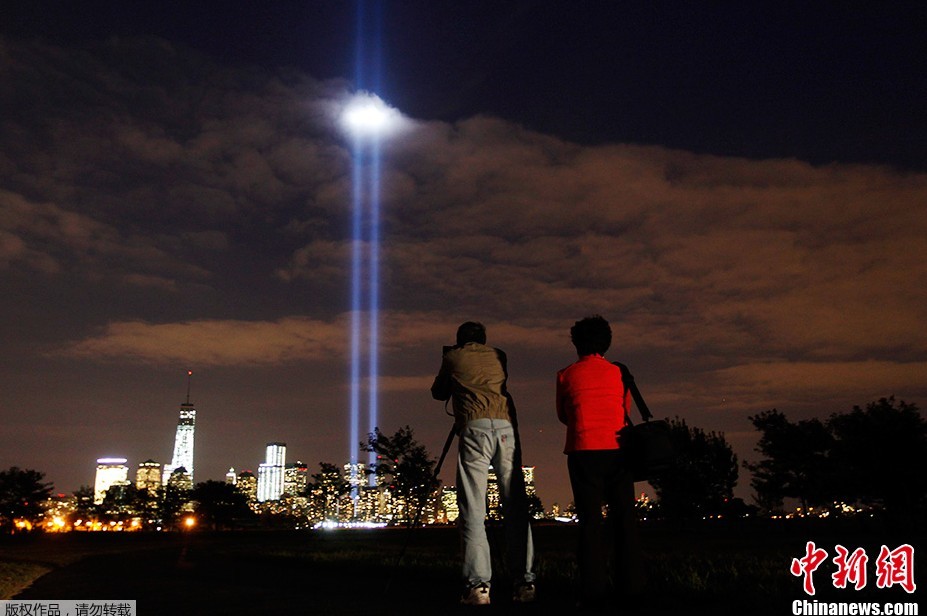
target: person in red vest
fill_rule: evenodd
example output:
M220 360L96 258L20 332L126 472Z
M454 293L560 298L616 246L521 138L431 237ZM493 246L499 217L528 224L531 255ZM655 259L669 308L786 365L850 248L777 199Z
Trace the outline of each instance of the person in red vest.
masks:
M582 606L599 607L614 603L611 594L615 589L630 594L640 592L644 583L640 544L637 536L633 478L618 443L617 434L624 426L630 403L630 394L622 379L621 369L604 357L611 344L612 334L609 324L603 317L596 315L576 322L571 329L571 339L578 355L577 361L557 373L556 407L559 420L566 425L566 442L564 451L568 459L568 467L580 535L578 554ZM613 551L613 584L609 584L609 551ZM603 518L603 505L607 506L607 518Z

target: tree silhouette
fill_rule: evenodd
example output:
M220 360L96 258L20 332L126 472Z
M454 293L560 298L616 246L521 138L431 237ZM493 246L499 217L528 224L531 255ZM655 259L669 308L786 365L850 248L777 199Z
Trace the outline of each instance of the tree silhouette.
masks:
M207 526L215 530L232 528L243 522L253 518L254 514L248 505L247 497L233 485L221 481L209 480L197 484L190 495L194 503L194 510L199 523Z
M834 468L841 469L835 484L844 500L878 504L894 514L902 512L912 513L927 500L927 478L922 469L927 468L927 423L914 404L907 404L903 401L896 403L893 396L868 404L864 410L856 405L850 413L831 415L828 425L833 435L832 459Z
M166 485L161 489L160 506L160 516L165 525L169 526L178 521L184 511L189 508L191 489L187 487L188 481L185 469L180 467L173 472Z
M758 463L745 462L744 466L754 474L751 484L756 493L756 501L766 510L775 510L781 508L785 497L797 498L803 508L831 503L834 499L832 466L828 454L833 444L833 439L826 425L817 419L802 420L795 423L790 422L783 413L773 409L748 418L762 434L755 450L766 457Z
M536 494L530 494L526 496L529 517L536 520L544 518L545 512L541 498Z
M92 486L83 485L73 492L75 505L74 514L79 519L88 519L98 514L98 508L94 503L95 492Z
M107 517L118 519L127 515L140 515L145 512L149 497L148 491L129 484L118 484L112 486L105 492L102 503L97 506L97 511Z
M11 532L15 532L14 519L24 519L33 524L42 515L42 503L51 496L52 484L43 481L45 477L44 473L33 470L19 468L14 466L4 471L0 471L0 529L8 526Z
M722 433L711 432L707 433L702 429L688 426L685 421L678 418L669 422L676 456L669 468L649 481L656 491L662 514L667 517L678 518L698 517L723 513L727 504L730 500L738 477L738 464L736 456Z
M338 515L338 505L341 497L350 492L350 484L344 477L338 466L327 462L319 462L320 472L311 475L307 491L310 502L310 517L315 521L327 521L332 520Z
M784 496L798 498L803 507L831 504L836 501L877 505L897 521L917 520L917 512L927 505L927 477L919 470L927 466L927 424L916 406L888 397L866 405L865 409L856 406L848 413L835 413L825 422L815 419L791 422L774 409L749 418L762 434L756 450L766 456L761 462L744 464L755 475L752 484L757 493L757 501L768 509L781 507Z
M377 460L371 471L377 477L379 482L385 483L396 496L407 504L407 518L412 519L412 512L420 512L440 483L432 474L436 461L429 456L425 447L416 441L411 426L400 427L393 436L386 436L377 427L368 437L367 443L360 446L364 451L377 453Z

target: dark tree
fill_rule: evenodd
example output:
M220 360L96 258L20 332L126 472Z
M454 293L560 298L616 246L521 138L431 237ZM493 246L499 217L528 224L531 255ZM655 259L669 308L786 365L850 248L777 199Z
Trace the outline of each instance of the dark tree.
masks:
M662 514L667 517L680 518L698 517L723 513L732 496L738 477L738 461L731 447L721 433L712 432L708 433L699 428L689 427L684 420L670 420L671 436L677 455L671 466L650 481L656 492Z
M337 515L339 502L342 496L350 492L350 484L344 477L337 465L325 462L319 462L320 472L311 475L307 491L310 501L311 517L324 521L333 520Z
M19 519L24 519L34 524L42 513L42 503L50 497L53 485L44 481L45 474L34 470L22 469L14 466L4 471L0 471L0 528L8 528L11 532L15 531L14 520Z
M132 485L120 484L111 486L104 495L103 501L96 509L103 514L119 518L128 515L143 515L147 509L148 494L147 490L138 488Z
M529 515L531 519L542 519L545 515L545 511L540 497L536 494L530 494L526 496Z
M802 420L792 424L780 411L773 409L748 418L762 434L755 450L766 457L757 463L745 462L744 466L753 473L752 486L755 490L757 503L769 511L781 508L785 497L797 498L803 507L830 504L834 498L833 471L828 455L833 443L833 438L825 425L817 419Z
M378 481L388 486L395 496L403 500L408 506L407 514L410 519L415 516L414 512L420 512L441 482L432 475L436 461L430 457L425 447L415 440L413 429L406 425L391 436L384 435L377 427L369 436L366 444L361 444L362 450L377 453L377 460L371 472L376 475Z
M868 404L864 410L856 405L850 413L832 415L827 423L834 436L832 455L834 467L841 470L836 483L842 497L849 502L858 501L880 505L893 515L899 513L912 514L927 501L927 477L922 470L927 467L927 423L916 406L890 397Z
M210 480L195 485L190 497L194 502L194 511L198 519L199 524L205 525L214 530L233 528L253 518L254 514L248 505L247 498L243 493L234 486L225 482Z
M170 482L161 489L161 495L159 500L160 508L159 512L161 518L165 525L169 526L177 522L187 507L191 497L191 490L185 487L182 483L176 482Z
M94 488L90 486L84 485L79 488L72 494L75 498L75 509L74 514L81 519L88 519L98 514L98 507L94 503Z

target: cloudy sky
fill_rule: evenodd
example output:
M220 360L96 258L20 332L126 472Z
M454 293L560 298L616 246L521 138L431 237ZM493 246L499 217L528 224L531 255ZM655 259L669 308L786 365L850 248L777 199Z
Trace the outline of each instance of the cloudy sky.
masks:
M168 462L189 368L197 411L196 480L221 479L228 468L256 469L268 441L286 441L290 460L344 462L348 454L352 150L336 119L352 93L377 78L379 94L406 116L403 131L383 143L379 424L386 433L408 424L436 456L451 422L427 390L459 322L472 319L486 323L490 343L507 350L528 463L537 465L538 491L546 506L571 500L553 398L555 371L574 360L568 329L576 319L598 312L613 322L612 358L630 365L654 413L725 433L741 459L756 459L750 415L774 407L794 418L823 417L887 396L927 405L927 158L925 9L909 7L719 3L366 2L367 26L359 29L354 2L160 4L133 8L123 3L35 3L6 10L0 34L0 465L39 469L63 492L92 483L96 458L111 455ZM379 71L357 64L358 48L369 59L380 49ZM749 479L743 470L738 494L749 499ZM370 24L380 11L379 48Z

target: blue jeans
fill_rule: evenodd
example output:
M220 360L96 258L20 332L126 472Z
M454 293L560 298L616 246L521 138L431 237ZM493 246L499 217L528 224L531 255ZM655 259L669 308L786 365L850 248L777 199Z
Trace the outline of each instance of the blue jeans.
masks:
M485 528L488 471L491 464L497 476L505 529L507 553L507 565L514 582L534 582L535 576L532 570L534 554L523 474L521 468L520 452L516 452L515 432L510 421L494 419L476 419L465 424L459 436L457 479L457 489L459 512L458 522L463 546L463 579L467 585L490 583L492 576L490 549Z

